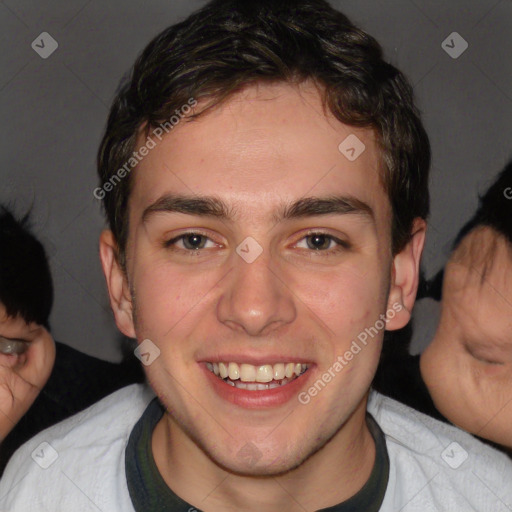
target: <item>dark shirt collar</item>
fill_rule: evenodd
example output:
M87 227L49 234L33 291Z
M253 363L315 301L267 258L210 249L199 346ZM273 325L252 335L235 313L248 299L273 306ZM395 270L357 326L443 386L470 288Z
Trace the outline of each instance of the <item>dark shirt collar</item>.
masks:
M164 409L156 397L149 405L131 432L125 455L125 468L128 488L132 502L136 512L141 512L149 510L153 512L180 512L201 511L176 495L166 484L159 472L152 453L151 444L152 432L164 413ZM372 416L367 413L367 424L375 442L376 450L375 462L369 479L359 492L347 501L331 507L325 508L319 512L378 512L384 499L389 477L389 461L384 434Z

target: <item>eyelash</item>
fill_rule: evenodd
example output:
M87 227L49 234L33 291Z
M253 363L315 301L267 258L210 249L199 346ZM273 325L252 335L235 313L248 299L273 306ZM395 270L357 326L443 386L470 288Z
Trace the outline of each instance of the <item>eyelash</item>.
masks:
M299 242L313 236L321 236L325 237L332 242L335 242L337 245L333 248L324 250L314 249L304 249L313 257L319 255L326 256L336 254L342 251L350 249L351 245L346 241L340 239L331 234L320 231L311 230L306 233L295 245Z
M337 244L336 248L323 250L319 249L304 249L312 254L318 253L325 256L337 253L341 251L350 249L351 245L347 242L327 233L319 231L310 231L301 238L297 243L310 237L317 236L324 236L329 240ZM208 235L199 231L191 231L182 234L169 240L164 242L164 248L175 251L187 253L192 256L205 250L205 248L197 249L189 249L179 248L175 246L177 242L193 235L200 236L212 241Z
M478 361L487 365L499 366L503 366L505 364L502 362L489 359L482 357L478 354L475 353L470 347L466 345L466 350L472 357Z
M476 360L487 365L496 366L503 366L504 364L503 362L490 360L475 356L473 356Z

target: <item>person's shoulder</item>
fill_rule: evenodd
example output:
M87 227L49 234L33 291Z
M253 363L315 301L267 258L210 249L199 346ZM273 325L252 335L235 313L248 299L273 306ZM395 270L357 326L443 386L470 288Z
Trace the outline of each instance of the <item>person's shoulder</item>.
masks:
M0 510L21 511L27 512L44 509L53 505L64 496L69 500L69 510L89 510L92 502L102 510L119 509L115 500L125 500L127 495L124 473L124 454L130 433L150 401L154 398L154 394L148 386L136 384L121 389L81 412L41 432L18 449L11 459L0 482Z
M114 386L116 390L120 386L116 386L119 382L136 383L143 383L144 373L139 363L133 354L121 363L116 363L108 361L89 355L61 342L56 341L56 356L55 367L50 379L54 381L54 387L64 384L68 381L80 383L86 382L88 386L94 389L94 385L99 386ZM52 389L54 393L59 389ZM110 393L103 393L104 396Z
M43 391L58 404L67 410L75 413L96 402L113 392L127 385L144 382L144 373L139 362L133 354L121 363L112 363L84 353L66 344L56 341L56 357L54 369Z
M368 403L368 412L375 418L385 435L390 462L390 478L386 498L395 510L407 505L410 510L430 510L428 506L436 506L435 510L493 512L510 511L512 506L512 461L508 456L492 448L461 429L437 420L390 398L372 391Z

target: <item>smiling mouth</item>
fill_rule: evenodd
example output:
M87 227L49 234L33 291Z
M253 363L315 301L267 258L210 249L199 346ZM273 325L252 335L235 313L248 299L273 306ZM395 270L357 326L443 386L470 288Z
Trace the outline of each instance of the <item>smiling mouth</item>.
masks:
M271 389L286 385L299 377L307 371L310 365L298 363L281 363L256 366L244 363L240 364L233 362L223 362L215 363L207 362L206 367L221 380L234 387L252 391L257 391Z

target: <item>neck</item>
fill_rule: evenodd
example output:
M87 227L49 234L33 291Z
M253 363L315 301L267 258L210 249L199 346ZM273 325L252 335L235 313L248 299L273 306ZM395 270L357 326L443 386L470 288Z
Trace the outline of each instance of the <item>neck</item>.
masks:
M370 476L375 460L375 444L366 424L366 401L365 399L338 431L317 450L307 456L299 466L278 475L242 475L233 473L217 464L180 428L169 414L165 413L153 432L152 449L157 467L165 482L176 494L189 503L209 512L243 510L248 512L264 510L270 512L286 510L292 512L312 511L338 504L350 498L362 488Z

